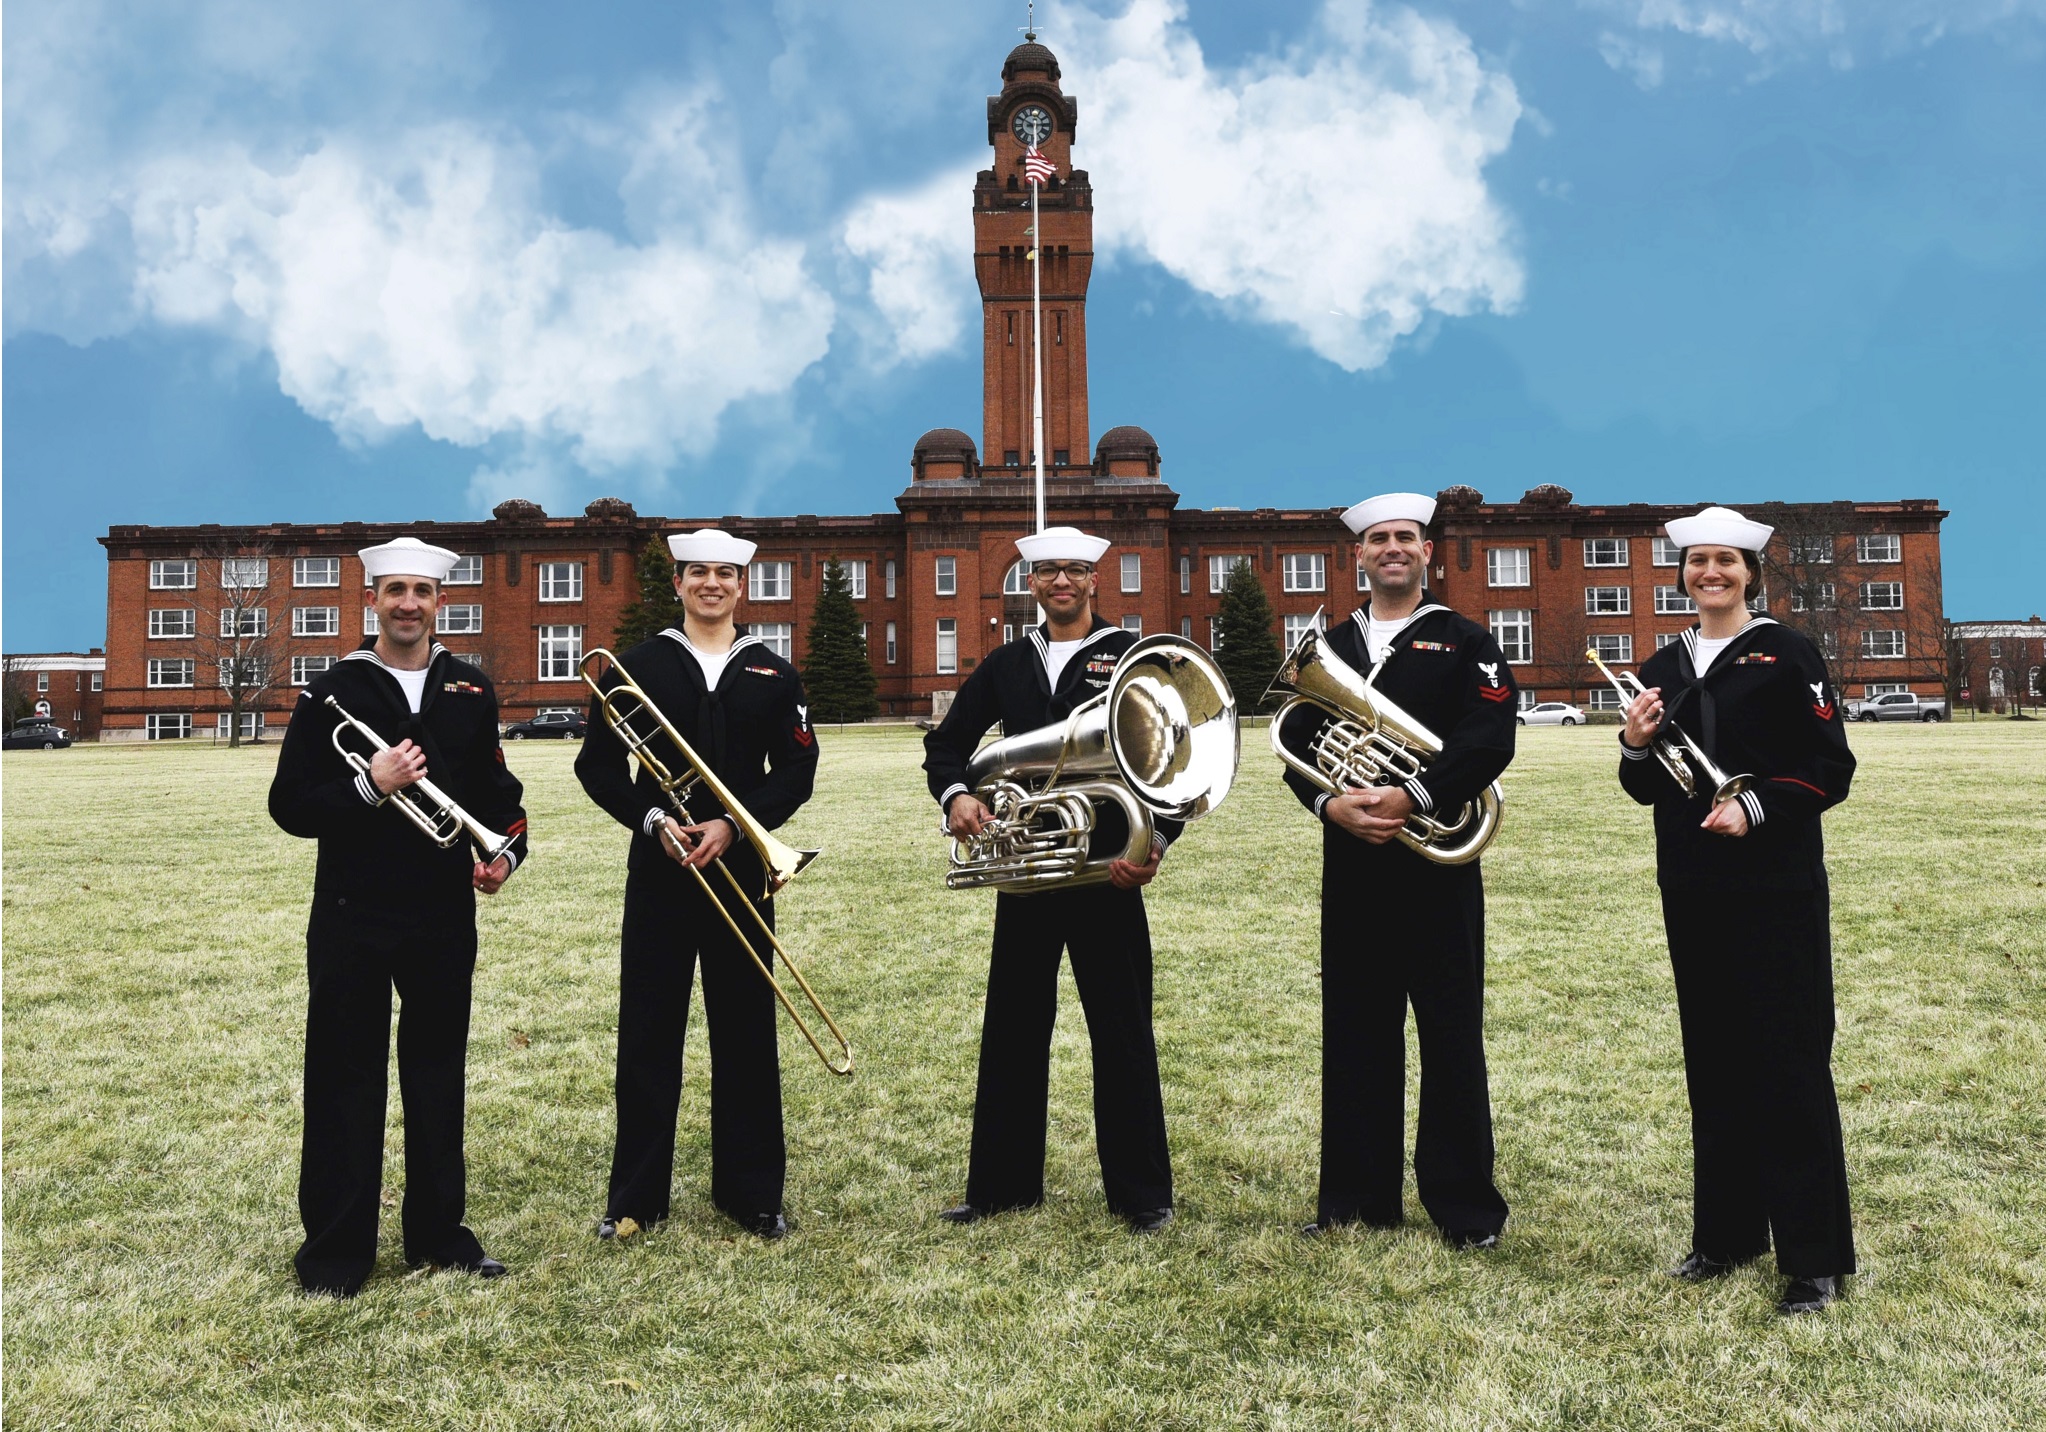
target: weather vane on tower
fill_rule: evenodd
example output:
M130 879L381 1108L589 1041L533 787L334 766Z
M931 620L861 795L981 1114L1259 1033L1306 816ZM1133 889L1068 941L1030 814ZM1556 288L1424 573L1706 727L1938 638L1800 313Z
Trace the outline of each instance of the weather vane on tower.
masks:
M1026 0L1026 25L1023 29L1026 40L1034 42L1037 37L1034 25L1034 0Z

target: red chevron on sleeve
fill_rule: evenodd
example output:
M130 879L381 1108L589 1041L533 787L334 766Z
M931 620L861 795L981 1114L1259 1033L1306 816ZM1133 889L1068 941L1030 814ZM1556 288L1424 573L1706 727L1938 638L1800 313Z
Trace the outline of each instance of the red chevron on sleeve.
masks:
M1486 700L1494 702L1503 702L1513 694L1511 688L1504 686L1479 688L1478 695Z

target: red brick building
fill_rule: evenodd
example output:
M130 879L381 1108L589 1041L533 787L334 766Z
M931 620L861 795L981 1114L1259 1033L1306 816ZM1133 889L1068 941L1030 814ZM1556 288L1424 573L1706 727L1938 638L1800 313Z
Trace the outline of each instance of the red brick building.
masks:
M1981 712L2004 712L2012 706L2035 708L2046 703L2046 621L2036 614L2025 620L1953 623L1950 629L1952 684L1958 703Z
M310 672L354 646L363 634L359 548L408 532L467 558L445 591L441 640L490 671L508 720L582 701L574 658L604 643L637 595L634 559L647 542L675 529L717 524L760 544L739 618L798 663L827 559L849 564L886 713L903 717L941 708L977 661L1036 617L1015 565L1014 539L1034 528L1032 238L1042 238L1047 518L1111 537L1096 608L1110 621L1209 643L1225 578L1239 559L1254 564L1289 640L1323 607L1344 615L1361 592L1340 510L1368 492L1362 477L1329 490L1325 508L1184 510L1163 477L1159 443L1140 426L1111 426L1090 449L1085 312L1093 259L1091 184L1071 163L1079 113L1049 49L1029 42L1010 53L987 111L993 162L973 188L974 267L984 309L982 441L954 427L933 428L912 445L909 484L888 514L642 517L622 501L599 499L578 518L548 517L530 502L501 503L489 522L113 528L103 540L109 555L107 738L138 739L225 729L223 671L262 675L244 729L277 722ZM1690 621L1659 526L1702 505L1584 507L1547 485L1500 504L1465 486L1442 492L1430 581L1436 595L1499 634L1528 698L1604 702L1582 653L1595 640L1613 661L1634 664ZM1809 629L1836 652L1843 689L1941 689L1939 506L1915 501L1747 506L1747 512L1782 529L1772 554L1770 610ZM1057 171L1041 198L1040 236L1033 236L1022 162L1029 133Z
M0 657L0 668L4 668L5 703L10 720L44 713L75 740L98 740L101 736L105 655L100 648L83 653L16 653Z

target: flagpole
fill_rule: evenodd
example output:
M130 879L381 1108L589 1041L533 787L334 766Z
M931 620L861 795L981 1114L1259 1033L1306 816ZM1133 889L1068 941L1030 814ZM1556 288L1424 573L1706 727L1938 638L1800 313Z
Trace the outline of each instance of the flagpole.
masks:
M1036 530L1041 533L1046 527L1046 496L1045 492L1041 281L1043 247L1038 199L1041 185L1033 176L1031 187L1032 200L1033 352L1034 365L1033 434L1035 482Z

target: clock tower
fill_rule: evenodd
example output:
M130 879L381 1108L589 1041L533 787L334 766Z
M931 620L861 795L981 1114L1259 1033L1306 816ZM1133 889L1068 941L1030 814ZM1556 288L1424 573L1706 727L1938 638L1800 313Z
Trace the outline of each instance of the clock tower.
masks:
M1060 67L1051 51L1031 38L1011 52L1002 68L1003 90L987 100L988 134L994 153L993 167L979 172L974 193L975 268L984 315L984 428L981 455L985 468L1029 468L1032 464L1033 325L1031 263L1042 263L1045 465L1048 476L1066 468L1089 469L1085 320L1085 299L1092 267L1092 194L1086 173L1071 167L1071 148L1077 124L1077 104L1059 89ZM1032 143L1056 171L1039 195L1040 233L1033 235L1029 186L1022 165Z

